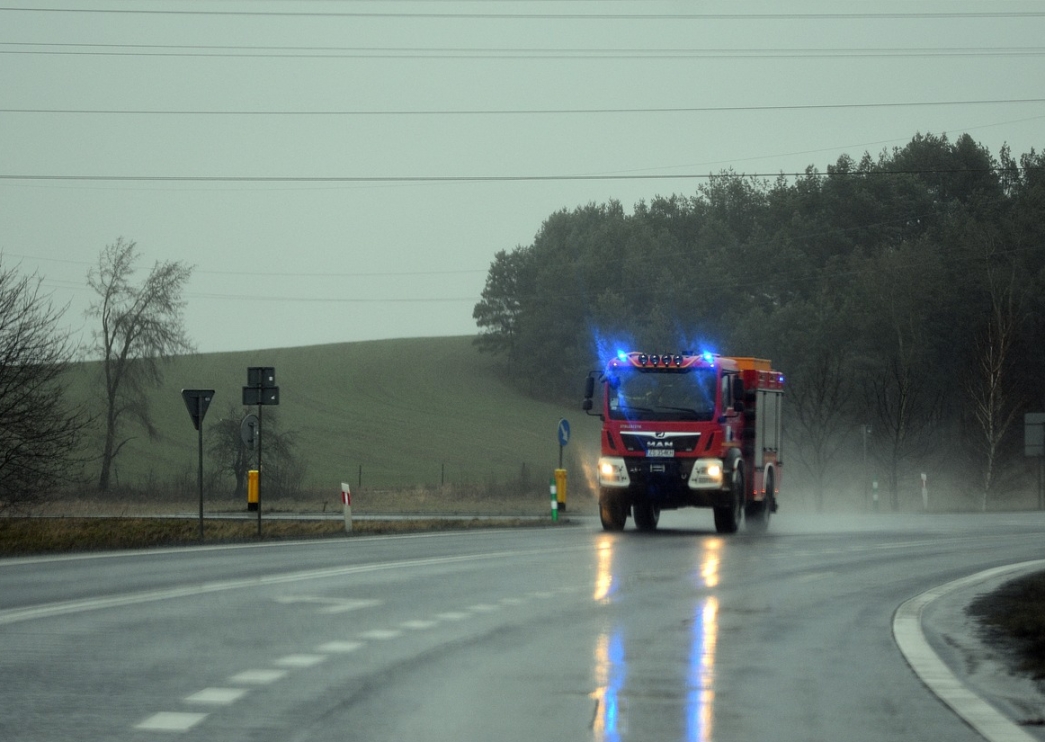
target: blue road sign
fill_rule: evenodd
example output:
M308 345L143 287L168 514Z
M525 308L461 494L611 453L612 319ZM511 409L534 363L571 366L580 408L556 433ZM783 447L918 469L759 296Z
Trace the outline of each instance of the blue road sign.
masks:
M567 446L570 436L570 426L567 419L563 418L558 422L558 440L560 446Z

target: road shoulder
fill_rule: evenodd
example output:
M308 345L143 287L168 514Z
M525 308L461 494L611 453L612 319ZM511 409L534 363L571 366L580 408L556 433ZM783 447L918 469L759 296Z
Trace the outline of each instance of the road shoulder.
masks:
M1023 574L1045 568L1045 559L982 571L929 590L904 603L894 615L893 632L901 651L915 672L931 691L990 742L1026 742L1045 738L1031 733L1041 728L1028 726L1045 715L1045 697L1036 682L1010 673L1004 654L981 639L974 619L968 616L966 608L976 598Z

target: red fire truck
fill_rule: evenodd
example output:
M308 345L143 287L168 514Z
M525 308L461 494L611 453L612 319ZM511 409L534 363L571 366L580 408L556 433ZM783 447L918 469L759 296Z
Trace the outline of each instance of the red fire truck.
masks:
M597 380L602 383L598 414L593 412L597 372L587 378L583 410L603 419L601 451L598 468L600 517L604 530L623 531L630 511L639 530L655 530L662 510L686 507L712 507L718 533L736 533L743 516L749 530L766 530L772 512L776 511L782 471L781 444L781 406L785 379L767 360L702 354L651 354L621 351L609 361Z

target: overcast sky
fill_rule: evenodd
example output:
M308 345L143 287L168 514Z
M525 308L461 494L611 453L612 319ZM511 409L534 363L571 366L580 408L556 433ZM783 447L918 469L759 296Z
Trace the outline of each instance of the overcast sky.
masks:
M455 1L109 0L0 0L0 251L5 265L40 274L71 325L84 328L83 311L92 297L84 277L103 247L121 237L139 243L142 277L154 261L179 260L196 267L186 291L187 332L204 353L386 338L473 334L472 312L495 252L531 243L545 218L557 210L616 199L628 210L658 195L693 195L710 172L791 173L907 144L915 133L969 134L996 155L1005 142L1016 155L1045 146L1045 2L876 1L662 2L657 0Z

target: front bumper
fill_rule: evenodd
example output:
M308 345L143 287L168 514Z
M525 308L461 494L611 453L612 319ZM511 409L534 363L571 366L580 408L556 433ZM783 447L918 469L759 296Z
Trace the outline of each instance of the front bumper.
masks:
M686 506L708 507L729 505L730 497L729 480L722 461L716 458L701 458L601 457L598 468L600 488L626 490L631 499L652 501L662 508L670 508Z

